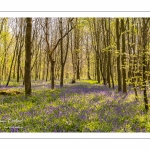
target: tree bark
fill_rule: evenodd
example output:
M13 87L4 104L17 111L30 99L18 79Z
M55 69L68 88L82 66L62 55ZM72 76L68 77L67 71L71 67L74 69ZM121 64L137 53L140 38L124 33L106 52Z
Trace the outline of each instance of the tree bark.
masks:
M120 39L119 26L119 20L117 17L116 22L116 30L117 44L117 50L118 54L117 59L117 68L118 82L118 92L121 91L122 87L121 89L122 86L121 81L121 76L120 63Z
M125 30L124 23L124 19L121 19L121 23L122 37L122 70L123 84L123 93L126 93L127 92L126 77L126 65L125 67L126 58L125 43Z
M25 46L25 75L24 79L25 85L25 95L28 96L26 95L31 95L31 41L32 25L32 18L26 18L27 28L26 26L26 31Z
M55 64L56 60L55 62L50 54L49 56L49 59L51 63L51 89L54 89L55 85Z
M147 53L146 47L147 43L148 29L147 25L149 21L149 17L148 19L146 18L142 18L143 27L142 30L142 34L143 48L143 94L144 98L145 108L146 113L147 113L149 109L148 104L147 92L146 85L146 51Z

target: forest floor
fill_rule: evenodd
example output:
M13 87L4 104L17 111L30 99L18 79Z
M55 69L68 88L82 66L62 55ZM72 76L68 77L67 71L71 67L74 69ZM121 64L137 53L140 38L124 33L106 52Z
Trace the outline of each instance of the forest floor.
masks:
M32 82L32 95L28 97L24 97L24 87L19 84L14 85L12 82L7 88L3 86L0 87L0 90L11 91L12 94L4 95L0 95L0 132L150 132L150 120L149 113L146 115L144 112L144 105L142 93L138 91L138 100L135 99L134 91L130 89L127 94L119 93L117 91L117 86L115 89L111 89L106 86L98 84L96 81L90 80L81 80L74 84L72 84L67 81L66 80L65 85L62 89L57 84L54 90L50 90L50 82ZM21 93L18 94L12 91L18 91Z

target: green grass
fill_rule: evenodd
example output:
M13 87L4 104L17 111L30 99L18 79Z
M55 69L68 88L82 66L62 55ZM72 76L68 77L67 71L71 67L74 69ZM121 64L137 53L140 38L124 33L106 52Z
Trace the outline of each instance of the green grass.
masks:
M43 85L38 88L38 86L32 90L32 96L25 97L24 93L19 94L7 95L0 95L0 131L3 132L68 132L150 132L150 121L149 112L146 116L144 113L143 97L140 93L138 101L135 101L134 92L130 91L127 95L121 94L123 93L118 93L114 90L96 83L98 81L90 80L82 80L77 82L77 84L69 84L63 88L58 88L51 90L47 87ZM23 91L23 88L19 89L17 87L17 90ZM15 129L15 127L20 127L19 129ZM16 90L14 87L11 91Z
M85 83L94 84L98 84L98 81L93 80L89 80L85 79L86 80L80 80L80 82Z

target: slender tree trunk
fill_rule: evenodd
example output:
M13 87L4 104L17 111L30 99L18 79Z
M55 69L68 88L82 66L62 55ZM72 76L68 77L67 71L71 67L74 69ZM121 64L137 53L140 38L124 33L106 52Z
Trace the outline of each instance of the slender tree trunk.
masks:
M77 50L76 54L77 62L77 80L80 80L80 64L79 51L79 38L78 40L79 36L78 35L77 40Z
M20 20L20 34L19 38L21 39L19 44L18 51L17 64L17 82L19 82L20 77L20 73L21 59L22 49L24 45L24 34L23 34L25 27L24 22L22 17ZM15 76L15 71L14 74Z
M89 40L87 36L86 42L87 40L86 45L86 51L87 65L87 77L90 81L91 80L90 73L90 58L89 45Z
M87 64L88 68L87 75L89 80L91 80L90 71L90 59L88 55L87 62L88 66Z
M63 83L64 75L64 65L61 65L61 69L60 82L60 87L63 87Z
M98 55L96 53L96 68L97 80L99 84L100 82L100 69L99 71L100 65L99 67L100 64Z
M149 20L149 17L148 19L144 18L142 18L143 27L142 31L143 29L142 36L143 41L142 39L143 45L143 93L145 105L146 114L147 113L149 109L148 104L147 90L146 87L146 54L147 50L146 49L147 41L148 29L147 25Z
M102 66L103 78L104 84L106 87L107 83L107 54L105 50L103 53L103 61ZM103 42L104 47L105 49L107 45L106 42L106 36L105 31L106 25L106 21L103 17L102 22L102 28Z
M44 58L43 62L43 66L42 75L42 80L44 80L46 72L45 73L46 67L45 68L46 61L44 57L43 60ZM39 71L40 73L40 70Z
M25 46L25 75L24 79L25 85L25 95L31 95L31 40L32 24L32 18L26 18L27 28L26 26L26 31Z
M54 74L55 70L55 62L50 55L51 68L51 89L54 89L55 83L55 72Z
M117 68L118 82L118 92L121 91L122 84L121 83L121 76L120 63L120 40L119 27L119 20L117 17L116 22L116 30L117 44L117 49L118 53L117 60Z
M38 63L36 64L38 65L37 68L37 73L36 71L37 75L37 79L39 79L40 81L41 77L41 72L42 68L41 70L42 60L42 53L40 49L40 58Z
M132 47L133 55L134 55L133 62L132 73L131 71L132 78L132 82L134 90L135 95L135 99L138 100L138 95L136 85L137 80L136 82L137 78L136 80L137 76L136 74L137 68L136 56L135 49L135 45L136 41L134 32L135 30L135 29L134 25L135 27L134 23L135 25L134 18L132 18L132 40L131 38L132 42L132 46L130 47Z
M21 54L24 42L23 43L24 39L23 38L20 44L18 55L17 62L17 82L19 82L20 74L20 66L21 60L20 62L21 56Z
M66 40L66 46L64 47L63 43L65 40L63 40L63 27L62 18L59 19L60 29L59 27L60 33L60 37L62 40L60 42L60 56L61 60L60 58L61 64L61 68L60 83L60 87L63 87L64 77L64 70L65 66L68 53L69 45L69 35L67 35ZM67 28L66 26L68 32L69 30L69 19L66 21L68 21Z
M13 64L15 57L15 55L16 51L14 49L14 52L11 64L8 77L6 85L7 87L10 81L12 69Z
M45 57L48 59L46 59L47 63L46 68L47 66L46 71L46 83L48 79L49 66L49 62L48 55L47 52Z
M6 38L6 34L4 37L4 59L2 67L2 77L4 81L6 78L6 71L7 65L6 67L7 62L6 64L7 60L7 50L8 50L6 46L7 45ZM4 27L5 30L3 31L6 31L6 24Z
M75 32L75 48L76 54L75 52L76 56L76 79L79 80L80 80L80 59L79 55L80 51L79 52L80 43L79 39L80 35L80 31L76 25ZM76 24L78 24L78 20L76 17Z
M126 77L126 65L125 67L126 58L125 43L125 30L124 23L124 19L121 19L121 23L122 35L122 70L123 84L123 92L126 93L127 92Z
M19 82L20 74L20 62L21 54L21 50L20 48L17 60L17 82Z
M107 53L108 57L107 64L107 79L109 87L110 89L111 87L110 77L111 73L111 60L110 47L110 17L109 19L109 27L107 31L107 46L109 46L108 52ZM105 22L106 22L106 21L105 20Z
M63 44L63 38L60 42L60 57L61 61L60 59L61 63L61 69L60 82L60 87L63 87L64 73L64 67L63 58L64 52L63 54L64 50L63 47L64 49ZM59 29L60 31L60 38L62 38L63 34L63 28L62 19L61 17L59 21L60 25Z
M129 37L130 33L129 35L130 31L129 33L130 28L129 24L130 26L129 22L129 18L127 18L127 25L128 29L127 36L128 46L129 60L129 64L128 77L130 81L131 79L131 52L130 39L130 35ZM129 85L130 85L130 84L129 83Z

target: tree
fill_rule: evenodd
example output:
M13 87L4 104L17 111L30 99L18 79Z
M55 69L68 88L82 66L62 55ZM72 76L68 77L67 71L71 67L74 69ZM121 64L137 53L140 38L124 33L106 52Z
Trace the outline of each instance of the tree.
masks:
M116 36L117 40L116 38L117 42L117 68L118 82L118 92L121 91L122 88L120 87L122 86L121 81L121 76L120 63L120 38L119 27L120 29L119 24L119 18L116 18Z
M121 32L122 36L122 71L123 85L123 91L124 93L127 92L126 77L126 66L125 65L126 61L126 57L125 44L125 30L124 19L121 19L121 28L122 34Z
M65 37L67 37L66 42L66 46L64 47L63 43L65 40L64 41L62 37L63 35L63 20L61 17L59 20L59 26L60 24L59 28L60 34L60 38L62 38L61 42L60 43L60 55L61 69L60 82L60 86L63 87L64 73L64 69L67 58L69 47L69 34ZM71 18L67 19L67 23L68 21L66 28L67 32L68 32L70 24L69 25L70 19Z
M25 95L31 95L31 41L32 25L32 18L26 18L26 25L27 23L26 29L25 44L25 74L24 78L25 88Z
M55 69L55 61L53 57L53 54L56 49L63 38L64 38L72 31L73 27L71 24L71 28L68 30L57 40L56 41L54 45L55 46L50 46L49 37L49 27L48 18L45 18L45 27L46 29L44 30L45 34L45 38L47 46L47 50L46 50L48 54L50 62L51 62L51 89L54 89L54 83L55 77L54 73ZM68 23L68 24L72 23L72 22L74 18L71 18Z
M87 66L87 77L90 81L91 80L90 69L90 53L91 51L89 49L89 38L87 34L86 39L86 52Z
M92 45L95 52L95 61L96 59L95 68L96 78L99 84L100 82L100 70L101 72L101 76L102 74L104 85L105 83L105 78L103 74L102 67L102 59L100 57L100 44L99 46L100 38L99 40L100 36L99 36L101 31L100 22L101 24L101 20L97 18L92 18L92 20L88 19L90 20L88 20L89 22L90 29L92 41Z
M147 66L146 61L146 56L147 48L146 50L148 35L148 23L150 19L148 18L142 18L142 22L143 26L142 31L142 36L143 50L143 92L145 107L146 113L147 113L149 109L148 104L147 90L146 83L146 64Z

